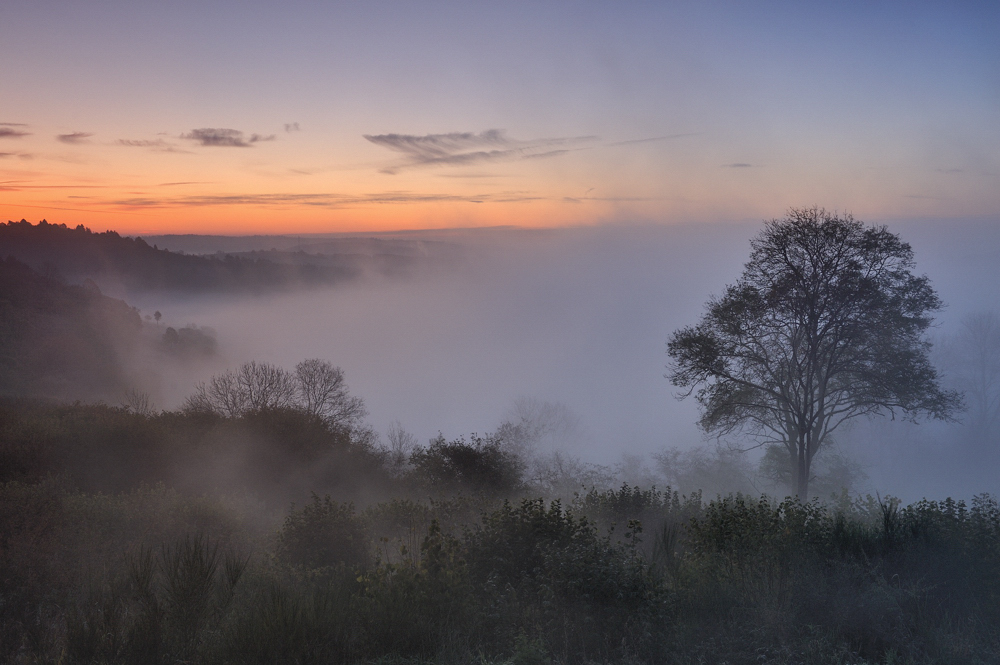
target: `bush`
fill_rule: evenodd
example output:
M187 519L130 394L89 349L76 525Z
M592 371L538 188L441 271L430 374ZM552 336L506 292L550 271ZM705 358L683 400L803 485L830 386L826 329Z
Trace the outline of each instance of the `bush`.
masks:
M467 442L464 437L448 442L440 434L427 448L415 451L411 456L410 460L413 467L412 476L437 492L462 492L483 493L496 496L510 496L523 487L524 462L516 455L505 448L501 439L494 437L481 437L474 435Z
M278 556L281 561L290 565L313 569L338 566L344 566L350 569L361 569L366 567L371 559L371 544L363 522L356 514L353 504L341 504L331 500L329 494L322 499L313 493L312 502L299 509L293 508L287 517L278 538Z
M622 658L644 645L635 636L664 627L666 619L666 595L632 545L615 544L608 535L602 537L586 519L565 511L557 500L547 505L542 499L524 500L517 506L508 503L484 517L481 524L467 534L463 548L471 580L475 586L487 628L484 643L506 652L526 636L541 639L552 653L571 661L587 658ZM632 522L632 542L639 531L638 523Z

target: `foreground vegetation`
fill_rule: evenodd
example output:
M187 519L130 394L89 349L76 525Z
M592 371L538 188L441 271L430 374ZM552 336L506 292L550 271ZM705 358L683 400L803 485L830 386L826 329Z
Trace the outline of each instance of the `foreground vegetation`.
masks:
M0 627L1 661L16 663L375 663L993 663L1000 646L1000 509L993 497L900 505L892 500L844 498L825 504L734 495L712 499L636 487L583 491L562 500L542 497L496 438L436 442L412 452L406 464L376 446L299 411L251 412L237 418L194 412L146 414L110 407L8 401L0 412ZM231 483L210 486L198 481L194 469L222 469L229 463Z

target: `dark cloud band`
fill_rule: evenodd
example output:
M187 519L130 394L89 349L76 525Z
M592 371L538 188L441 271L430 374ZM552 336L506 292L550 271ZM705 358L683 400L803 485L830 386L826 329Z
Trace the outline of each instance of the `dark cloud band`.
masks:
M195 141L205 147L249 147L258 142L275 140L275 135L262 135L254 133L248 136L239 130L224 128L201 128L182 135L179 138Z
M390 191L360 196L318 193L308 194L289 194L285 193L261 194L210 195L162 198L138 197L104 202L108 204L128 208L163 208L244 205L267 206L285 206L291 204L335 208L342 208L370 204L405 204L435 202L476 203L489 202L502 203L534 201L542 198L527 192L504 192L497 194L462 195L440 194L422 194L406 191Z

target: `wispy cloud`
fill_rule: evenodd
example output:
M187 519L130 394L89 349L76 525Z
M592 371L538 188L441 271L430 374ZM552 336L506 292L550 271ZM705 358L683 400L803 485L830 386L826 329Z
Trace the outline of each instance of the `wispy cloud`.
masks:
M66 134L60 134L56 137L58 141L69 144L76 144L87 143L89 138L93 136L93 133L83 132L73 132Z
M120 145L130 147L160 147L170 145L162 139L150 140L120 139L116 142Z
M20 123L0 123L0 138L18 138L26 136L32 133L16 128L19 127L27 126Z
M688 133L681 133L651 137L627 140L607 144L609 147L630 145L648 143L664 141L681 138L697 136L701 135L701 132L690 132Z
M436 177L454 179L488 179L509 178L513 177L509 174L483 173L461 173L457 174L447 173L436 174Z
M523 141L509 138L503 130L493 129L478 133L465 132L419 135L399 134L363 135L365 139L375 144L405 155L402 162L380 169L383 173L394 174L407 169L434 166L466 166L474 164L560 156L568 152L567 148L552 150L553 146L574 145L598 140L594 136L544 139Z
M121 146L130 147L148 148L154 151L161 152L174 152L191 154L191 151L182 149L177 146L162 139L156 139L152 140L146 139L140 139L136 140L130 139L119 139L116 143Z
M557 150L554 150L538 153L524 155L523 159L537 159L554 157L562 155L571 151L568 149L561 149Z
M104 185L70 184L40 185L30 184L23 184L25 181L6 181L0 183L0 188L10 191L45 190L72 189L102 189L107 187Z
M241 130L222 128L202 128L195 129L188 133L180 135L180 138L195 141L205 147L249 147L258 142L275 140L275 135L262 135L254 133L246 136Z
M584 201L611 202L615 203L628 202L644 202L669 200L664 197L639 197L617 196L598 197L592 196L570 197L566 196L561 200L574 203L580 203Z
M753 168L753 165L749 163L744 163L741 162L737 163L733 163L721 165L725 168L734 168L738 169L747 168Z

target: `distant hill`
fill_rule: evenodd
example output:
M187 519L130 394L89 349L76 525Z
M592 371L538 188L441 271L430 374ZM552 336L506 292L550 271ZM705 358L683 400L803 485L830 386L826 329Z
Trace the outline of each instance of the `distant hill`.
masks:
M152 235L143 236L147 242L175 252L204 255L217 253L236 254L257 251L273 251L295 253L303 252L313 255L411 256L420 257L432 256L444 259L452 257L460 251L460 243L450 240L440 240L429 230L426 236L411 232L402 237L384 232L371 233L362 236L340 233L333 234L289 235L251 235L231 236L188 234Z
M91 399L118 394L130 386L125 368L142 341L142 322L138 312L123 301L103 296L95 285L73 286L39 274L17 259L0 260L0 394L42 396L69 399Z
M370 257L359 255L340 255L319 260L303 260L294 253L284 257L274 256L219 254L207 256L182 254L151 246L141 238L124 237L113 231L96 233L82 226L70 229L63 224L50 224L43 220L37 226L22 220L0 224L0 258L13 256L44 275L52 277L60 275L75 282L90 278L107 289L129 293L156 290L192 292L234 291L251 292L305 286L327 285L356 278L372 265L382 270Z

